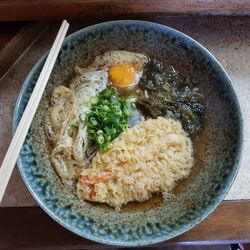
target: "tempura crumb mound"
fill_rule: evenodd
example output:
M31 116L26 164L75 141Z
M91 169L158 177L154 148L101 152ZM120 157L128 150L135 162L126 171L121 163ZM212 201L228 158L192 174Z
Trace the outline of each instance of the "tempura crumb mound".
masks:
M182 128L181 123L175 120L160 117L156 119L150 119L139 124L125 131L113 141L113 147L106 152L98 152L88 169L84 169L79 176L77 186L77 194L80 199L106 203L119 210L124 205L132 201L137 201L142 202L149 199L155 193L162 193L163 197L168 197L170 192L175 186L177 181L187 177L193 165L193 149L191 141Z

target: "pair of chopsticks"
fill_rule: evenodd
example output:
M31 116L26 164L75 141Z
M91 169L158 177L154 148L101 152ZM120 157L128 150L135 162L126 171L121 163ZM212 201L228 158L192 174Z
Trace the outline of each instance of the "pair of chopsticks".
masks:
M3 161L0 170L0 201L1 203L4 194L12 172L25 139L38 106L51 73L55 63L66 34L69 27L69 23L65 20L61 23L61 26L50 51L44 65L36 84L34 89L23 114L13 137Z

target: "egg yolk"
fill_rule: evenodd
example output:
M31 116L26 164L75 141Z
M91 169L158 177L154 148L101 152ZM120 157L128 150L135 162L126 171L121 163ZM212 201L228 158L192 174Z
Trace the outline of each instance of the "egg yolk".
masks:
M109 71L109 78L112 83L113 84L119 87L126 87L130 85L134 82L136 75L136 70L132 64L126 64L122 65L118 65L110 68Z

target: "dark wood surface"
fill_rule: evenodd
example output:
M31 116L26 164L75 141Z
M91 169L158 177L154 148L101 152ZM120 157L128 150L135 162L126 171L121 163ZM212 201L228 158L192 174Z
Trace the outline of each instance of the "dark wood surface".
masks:
M0 79L6 74L11 67L16 61L39 37L48 26L48 22L30 22L23 26L13 37L7 44L1 52L0 50Z
M8 43L16 34L25 24L25 22L0 22L0 52Z
M40 248L49 247L57 249L91 249L96 248L100 249L107 248L107 246L99 244L75 235L56 223L39 208L0 208L0 220L1 224L0 229L0 244L5 246L10 249L14 249L18 247L29 247L33 249ZM197 226L189 231L167 242L155 245L158 247L172 245L198 245L221 244L244 243L249 242L250 230L250 201L246 202L224 202L210 216ZM237 235L237 240L235 237Z
M8 67L0 65L0 74L4 75L0 81L0 162L2 161L4 154L11 139L11 125L16 99L23 82L30 70L43 53L47 51L51 45L59 26L59 22L50 23L46 22L29 22L27 23L0 24L0 46L0 63L6 58ZM105 246L97 244L74 235L57 224L38 207L27 191L16 169L15 169L3 201L0 205L0 248L4 246L13 249L21 246L25 249L52 247L56 249L74 249L105 248ZM206 46L223 63L232 79L236 79L240 82L242 77L248 74L246 62L250 55L246 53L250 40L248 35L250 24L250 18L244 17L206 17L178 18L172 17L170 18L147 18L147 20L162 23L178 29L190 35ZM250 241L250 200L240 201L225 201L203 222L195 228L179 237L158 246L174 245L228 243ZM92 19L87 22L83 20L79 21L72 21L69 33L96 22ZM11 58L6 57L6 51L13 51L17 53L11 53ZM5 69L12 67L6 74ZM21 49L17 48L20 43ZM9 28L4 29L7 24Z
M35 20L48 19L75 18L88 19L93 17L93 16L101 18L108 17L119 17L124 16L137 17L159 15L222 15L246 15L250 14L250 0L211 0L207 1L193 0L124 0L55 0L48 1L42 0L2 0L0 3L0 21L19 20Z

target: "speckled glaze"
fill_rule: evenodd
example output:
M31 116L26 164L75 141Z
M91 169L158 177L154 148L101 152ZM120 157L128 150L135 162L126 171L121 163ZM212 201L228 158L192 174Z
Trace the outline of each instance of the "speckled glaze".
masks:
M241 113L237 99L229 78L221 66L207 50L187 36L173 29L157 24L140 21L114 21L91 26L75 33L66 38L58 58L42 100L24 144L18 160L18 166L23 179L30 192L42 208L54 219L66 228L79 235L98 242L115 245L134 246L156 243L172 238L188 230L205 218L214 210L229 190L238 170L242 147L242 122ZM128 205L119 213L104 205L93 204L78 200L73 193L65 189L56 176L49 160L50 147L43 130L43 115L47 108L49 98L54 87L61 84L67 84L73 73L74 64L88 65L95 56L110 50L118 50L118 49L145 53L150 56L154 56L172 65L184 75L188 75L198 81L200 90L205 96L205 100L207 120L204 130L198 137L193 138L195 150L195 164L189 178L177 184L174 193L174 197L165 203L157 196L142 204L134 203ZM45 60L46 54L36 64L25 81L17 102L13 124L14 132L26 105Z

